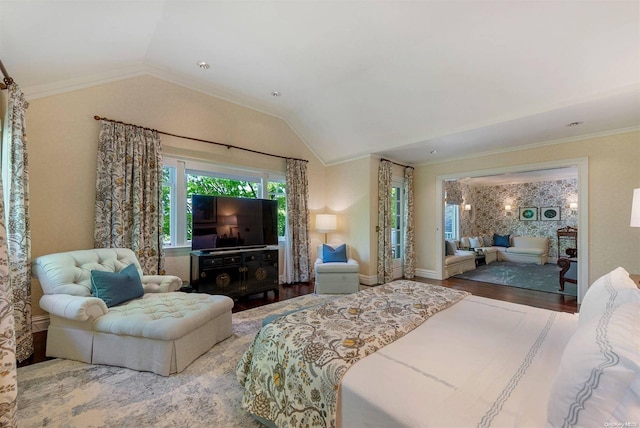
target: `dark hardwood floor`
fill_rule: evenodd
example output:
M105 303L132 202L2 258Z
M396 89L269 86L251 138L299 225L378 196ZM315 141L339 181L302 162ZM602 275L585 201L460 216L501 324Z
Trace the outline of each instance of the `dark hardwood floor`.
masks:
M578 311L577 299L574 297L536 291L454 278L443 280L435 280L423 278L414 278L415 281L449 287L469 292L474 295L547 309L558 311L573 313ZM234 306L233 313L311 293L314 289L313 284L295 284L293 285L280 285L279 296L277 301L273 292L269 292L266 297L262 293L237 301ZM19 368L51 359L45 356L46 340L46 331L34 333L34 354L28 359L18 364Z

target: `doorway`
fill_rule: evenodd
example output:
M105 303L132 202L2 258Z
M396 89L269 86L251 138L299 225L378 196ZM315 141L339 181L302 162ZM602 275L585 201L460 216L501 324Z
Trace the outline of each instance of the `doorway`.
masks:
M445 231L445 215L444 190L446 181L457 180L467 180L484 177L513 175L524 173L542 172L555 169L574 168L577 172L577 199L580 207L577 211L577 226L581 232L578 236L577 246L580 257L580 263L578 269L577 298L579 303L588 286L588 273L589 257L587 245L588 235L588 158L579 158L566 160L493 169L489 170L468 171L452 174L438 176L436 182L436 194L437 216L436 220L440 231ZM436 238L436 248L439 253L436 262L436 270L440 275L440 279L444 278L444 243L444 233L437 233ZM512 215L519 215L515 211Z

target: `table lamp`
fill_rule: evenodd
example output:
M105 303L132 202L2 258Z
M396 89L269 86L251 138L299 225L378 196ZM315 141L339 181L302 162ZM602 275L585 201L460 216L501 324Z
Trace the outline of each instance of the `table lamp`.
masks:
M316 214L316 231L320 233L325 233L325 245L327 242L327 233L335 232L337 229L337 216L334 214Z

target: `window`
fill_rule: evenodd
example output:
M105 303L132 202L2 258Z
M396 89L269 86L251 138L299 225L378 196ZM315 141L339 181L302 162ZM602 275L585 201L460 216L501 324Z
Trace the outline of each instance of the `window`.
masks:
M459 239L459 205L447 204L445 206L445 218L444 222L445 226L444 228L445 232L445 239L450 239L455 240Z
M403 223L403 192L402 186L397 186L395 182L391 190L391 213L392 211L391 229L392 256L394 260L403 258L403 235L404 226Z
M188 246L192 235L191 198L192 194L219 195L252 198L266 198L278 200L278 228L279 236L284 237L284 233L286 221L286 187L283 175L269 173L226 168L211 164L169 158L165 158L163 165L163 188L162 199L164 219L163 230L165 246ZM263 191L268 188L268 195Z

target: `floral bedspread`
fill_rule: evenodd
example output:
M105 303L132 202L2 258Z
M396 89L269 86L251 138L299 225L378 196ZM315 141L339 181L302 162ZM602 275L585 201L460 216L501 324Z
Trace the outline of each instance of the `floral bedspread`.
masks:
M361 359L403 336L421 324L432 315L464 298L468 293L443 287L405 280L399 280L334 300L326 304L286 315L263 327L239 362L236 370L237 378L245 389L242 406L258 417L274 422L279 427L334 427L336 423L336 409L338 392L341 379L349 367Z

